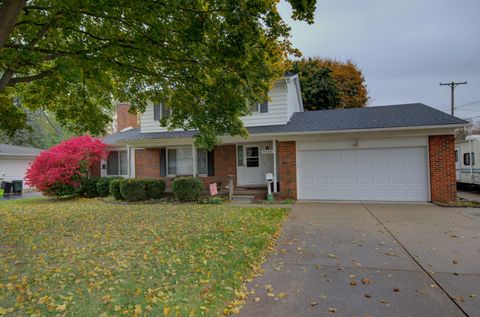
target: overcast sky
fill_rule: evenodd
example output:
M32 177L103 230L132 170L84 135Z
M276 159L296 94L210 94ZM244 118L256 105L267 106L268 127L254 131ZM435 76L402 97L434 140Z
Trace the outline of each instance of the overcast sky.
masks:
M399 1L387 0L318 0L314 25L290 20L291 6L282 1L279 7L280 12L292 29L292 41L295 47L300 49L306 57L311 56L332 57L342 60L351 59L363 71L371 98L370 106L417 102L421 102L446 112L450 112L450 87L439 86L439 81L468 81L468 85L459 86L456 90L456 106L478 101L472 105L458 108L456 115L463 118L480 116L480 0L403 0Z

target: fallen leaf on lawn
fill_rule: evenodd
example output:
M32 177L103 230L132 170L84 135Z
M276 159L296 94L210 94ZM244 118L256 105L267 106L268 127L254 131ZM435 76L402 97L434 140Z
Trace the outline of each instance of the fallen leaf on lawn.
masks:
M0 307L0 315L6 315L8 311L6 308L2 307Z
M332 307L333 308L328 308L328 311L332 313L336 313L337 309Z
M464 298L461 296L454 296L452 297L455 301L464 302Z
M121 306L119 305L115 305L114 308L115 311L120 311L121 310Z
M458 264L458 261L454 259L452 262L454 264Z
M285 292L281 292L276 295L280 298L284 298L288 296Z
M322 266L317 264L316 267L317 269L321 269L322 267Z
M364 278L360 281L364 284L369 285L370 284L370 280L368 278Z
M351 280L350 285L354 286L358 284L357 283L356 281L352 281Z
M372 295L368 294L363 295L367 298L371 298L371 296Z
M300 247L295 248L298 250L296 251L300 251L304 250Z
M400 289L398 288L394 288L393 291L396 292L400 292Z
M328 254L328 257L333 259L337 257L335 254L330 254L332 253Z
M259 297L255 297L254 300L254 302L259 302L260 300L260 298Z
M60 305L56 307L55 311L62 312L66 310L66 304L61 304L63 305Z
M437 288L437 285L435 284L431 284L430 287L433 288Z
M384 254L390 256L395 256L395 253L393 252L388 252Z
M472 294L469 295L470 298L476 298L477 296L477 295L472 293Z
M352 274L348 276L351 278L355 278L356 276L357 275Z
M384 303L385 304L389 303L389 301L385 299L382 299L381 298L380 303Z
M311 303L310 301L310 306L314 306L318 305L318 302L314 301L312 301Z

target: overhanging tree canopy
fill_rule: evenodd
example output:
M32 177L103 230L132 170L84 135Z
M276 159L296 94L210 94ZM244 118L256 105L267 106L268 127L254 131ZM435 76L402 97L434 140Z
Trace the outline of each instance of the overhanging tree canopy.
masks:
M262 100L272 80L284 74L287 55L297 53L289 41L289 29L276 10L277 0L169 0L165 1L95 0L2 0L0 7L0 128L10 133L24 126L25 116L11 101L13 97L20 96L23 105L31 109L41 108L53 112L61 123L78 132L103 133L108 122L114 99L132 103L132 111L144 111L147 100L160 100L168 103L173 110L173 116L165 124L171 128L198 129L200 133L196 141L207 147L211 146L221 134L246 135L239 117L248 113L248 103ZM316 0L288 0L292 6L294 18L312 23Z

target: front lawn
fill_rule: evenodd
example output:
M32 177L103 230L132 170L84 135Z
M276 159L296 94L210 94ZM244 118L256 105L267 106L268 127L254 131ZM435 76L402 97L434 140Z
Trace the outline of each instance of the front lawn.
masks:
M209 316L222 314L227 304L244 296L239 290L242 284L243 278L252 274L252 267L259 262L283 220L286 210L270 208L261 209L208 205L139 204L131 205L108 204L95 200L50 201L46 199L0 202L0 315L5 315L128 316Z

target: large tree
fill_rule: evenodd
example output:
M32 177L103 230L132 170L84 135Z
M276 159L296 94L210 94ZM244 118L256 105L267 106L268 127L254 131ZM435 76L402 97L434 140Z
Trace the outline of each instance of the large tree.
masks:
M277 0L148 0L144 1L120 0L0 0L0 124L0 128L11 133L25 126L25 114L10 101L18 95L26 107L32 110L39 108L53 112L60 122L76 132L103 133L110 119L109 112L115 100L130 101L133 113L143 111L148 100L160 100L167 103L173 110L173 116L164 124L171 128L197 129L200 133L197 142L209 148L222 134L243 135L247 134L239 118L249 112L247 103L261 101L273 79L280 77L285 70L288 55L298 53L289 42L290 30L277 11ZM288 0L293 9L293 18L312 23L316 0Z
M314 58L304 58L293 62L290 71L298 73L302 90L304 106L306 110L334 109L335 108L356 108L366 106L369 99L364 77L360 69L351 61L342 62L334 59L324 59L316 57Z

